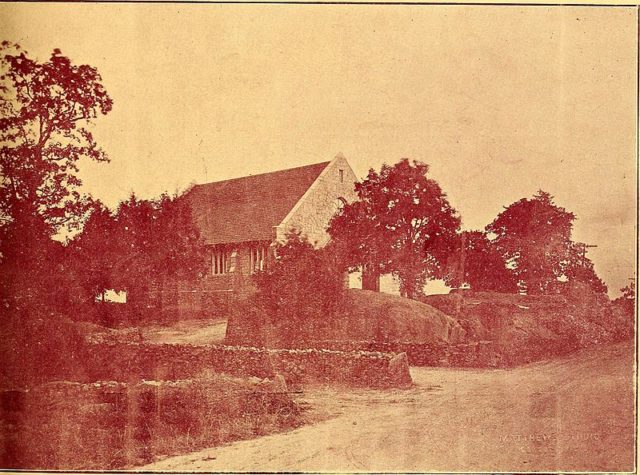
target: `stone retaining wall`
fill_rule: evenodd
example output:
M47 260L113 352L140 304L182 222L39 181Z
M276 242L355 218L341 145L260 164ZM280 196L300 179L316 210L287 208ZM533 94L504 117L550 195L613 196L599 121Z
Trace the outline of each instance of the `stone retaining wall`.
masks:
M90 365L94 371L93 380L106 379L119 381L188 379L212 373L222 373L240 376L272 377L277 373L283 374L285 379L302 383L335 383L368 387L405 387L411 384L407 356L392 353L361 351L345 351L309 349L275 350L217 345L155 344L145 343L92 343L91 352L95 359Z
M255 376L260 378L271 377L275 375L268 353L255 348L206 345L132 343L89 343L90 353L94 359L89 364L93 373L93 380L133 381L140 380L174 380L194 378L216 373L221 373L239 376Z
M497 367L508 366L508 362L496 351L496 345L492 342L486 341L463 344L450 345L446 344L386 342L362 341L338 341L334 340L328 341L324 340L310 343L317 348L324 348L343 351L352 351L361 350L374 352L395 353L406 353L409 366L454 367Z
M352 351L361 350L374 352L397 353L406 353L409 366L485 368L509 368L546 358L564 355L573 351L577 348L564 340L556 338L537 341L533 344L515 344L507 345L491 341L479 341L460 344L443 344L358 341L317 341L308 344L318 348L324 348L342 351Z
M406 354L360 351L340 351L324 349L301 349L297 350L268 350L276 370L284 375L288 382L297 383L335 383L376 388L395 387L408 387L412 385L408 362Z

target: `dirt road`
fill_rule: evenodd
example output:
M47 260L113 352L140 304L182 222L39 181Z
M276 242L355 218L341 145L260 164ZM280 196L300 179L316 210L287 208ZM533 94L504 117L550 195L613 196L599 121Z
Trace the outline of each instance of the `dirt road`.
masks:
M220 471L342 471L632 471L634 455L634 415L633 351L630 342L582 352L566 359L534 364L510 370L475 370L411 368L416 387L408 390L380 391L316 389L306 391L304 397L318 412L332 416L327 420L288 432L209 449L183 456L169 458L147 466L142 470Z

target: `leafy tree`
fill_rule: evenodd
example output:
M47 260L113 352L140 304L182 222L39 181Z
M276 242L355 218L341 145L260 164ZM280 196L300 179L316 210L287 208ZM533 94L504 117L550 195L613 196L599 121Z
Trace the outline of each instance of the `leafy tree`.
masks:
M564 264L564 274L568 285L575 283L580 283L586 285L586 288L595 293L606 294L608 289L605 283L596 273L593 262L586 256L586 247L584 243L572 242L569 248L569 258Z
M133 195L127 200L121 203L114 214L100 204L96 204L80 235L70 243L76 259L75 268L87 298L91 299L109 289L127 292L127 304L140 313L148 302L150 290L176 290L179 281L193 281L204 271L206 264L206 254L204 243L192 218L191 209L185 200L164 194L160 198L152 200L142 200Z
M632 280L628 285L620 289L621 295L613 301L613 304L617 306L623 310L625 314L632 315L634 314L635 307L636 293L636 289L635 280Z
M85 303L94 303L97 296L101 296L100 302L105 302L105 291L117 288L115 281L115 267L120 257L121 247L116 239L117 233L117 222L113 214L101 201L95 201L91 206L85 223L82 228L82 232L69 243L70 256L69 263L75 276L75 281Z
M134 196L120 206L116 217L119 226L118 237L126 249L118 266L118 277L122 283L121 287L131 290L138 288L147 289L146 282L162 285L168 281L189 280L196 278L206 269L206 254L203 240L193 219L190 206L185 200L164 194L158 200L139 200Z
M458 286L465 283L469 285L472 290L483 291L514 293L518 290L516 277L513 271L507 267L507 263L492 241L491 242L483 231L465 231L460 234L459 244L456 251L447 262L451 270L444 280L450 285Z
M77 66L55 49L47 62L39 62L31 58L19 46L4 42L0 46L0 276L0 290L7 305L42 305L60 298L61 281L54 279L68 276L63 270L65 250L60 243L52 241L51 237L63 227L73 227L81 218L89 201L78 192L81 182L77 175L79 160L83 158L98 161L106 161L108 157L98 147L89 130L91 120L111 110L112 102L101 83L101 78L95 69L86 65Z
M551 195L540 190L532 199L524 198L505 208L487 228L489 235L493 237L493 242L514 272L519 283L531 294L542 294L558 292L572 282L580 282L589 284L593 291L600 292L606 291L604 284L596 275L591 261L585 256L585 245L572 241L571 236L573 223L576 218L574 214L555 204Z
M622 294L620 298L623 298L624 300L631 301L635 302L636 293L636 289L635 280L632 280L629 284L621 289L620 289Z
M329 245L350 270L362 269L363 289L379 291L379 275L385 271L388 258L384 252L385 250L381 223L369 220L371 205L365 201L359 200L344 206L330 221L328 231L332 237Z
M403 159L393 166L383 165L379 173L371 169L365 180L356 184L355 189L359 199L347 205L331 220L329 232L350 267L365 266L381 273L392 273L399 278L402 295L413 298L420 294L425 283L430 278L443 277L446 257L454 250L456 237L461 220L436 181L427 177L429 167L425 163Z
M85 158L96 161L108 161L107 155L98 147L89 129L92 120L109 112L112 107L112 102L101 82L101 78L96 69L87 65L76 66L56 48L47 62L39 62L29 57L26 51L5 41L0 47L0 117L0 220L4 222L35 214L41 216L51 228L52 233L59 230L61 226L74 224L82 214L85 203L77 189L82 184L77 174L79 160Z
M0 304L9 311L20 310L36 306L41 307L48 306L52 308L63 295L58 292L66 277L62 269L65 259L65 249L61 243L50 239L49 227L36 215L25 215L21 219L11 221L0 228L0 300Z

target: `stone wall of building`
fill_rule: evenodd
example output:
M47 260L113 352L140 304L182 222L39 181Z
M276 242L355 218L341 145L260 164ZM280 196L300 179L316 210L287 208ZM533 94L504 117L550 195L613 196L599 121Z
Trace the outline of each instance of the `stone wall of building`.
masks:
M326 168L294 208L277 229L276 238L282 242L286 237L287 232L294 230L299 230L313 243L319 246L325 245L329 238L326 229L330 220L339 208L340 197L349 203L356 198L354 187L357 177L344 157L338 156Z
M271 253L272 249L269 242L255 242L251 243L241 243L237 245L236 250L237 254L234 272L234 290L238 291L241 293L245 290L253 287L253 274L251 255L252 250L259 247L266 249L266 252ZM269 254L267 260L271 259L271 255Z
M218 292L227 291L242 292L253 287L253 278L251 256L252 249L259 246L266 248L268 254L267 260L272 258L272 250L269 242L239 243L232 245L229 258L230 270L227 274L213 275L210 267L201 282L202 290L206 292Z

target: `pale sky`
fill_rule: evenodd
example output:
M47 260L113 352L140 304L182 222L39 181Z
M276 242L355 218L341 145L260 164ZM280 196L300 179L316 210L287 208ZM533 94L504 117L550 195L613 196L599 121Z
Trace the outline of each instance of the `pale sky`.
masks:
M542 188L556 197L556 202L577 214L574 238L600 247L588 252L613 295L634 273L636 197L636 91L637 23L636 8L414 6L146 4L0 4L1 39L15 41L43 61L57 47L75 62L96 66L114 103L113 112L95 122L95 135L113 161L82 166L84 189L113 206L133 191L145 198L200 183L330 160L341 151L361 178L371 168L406 157L426 161L468 229L483 228L507 205Z

